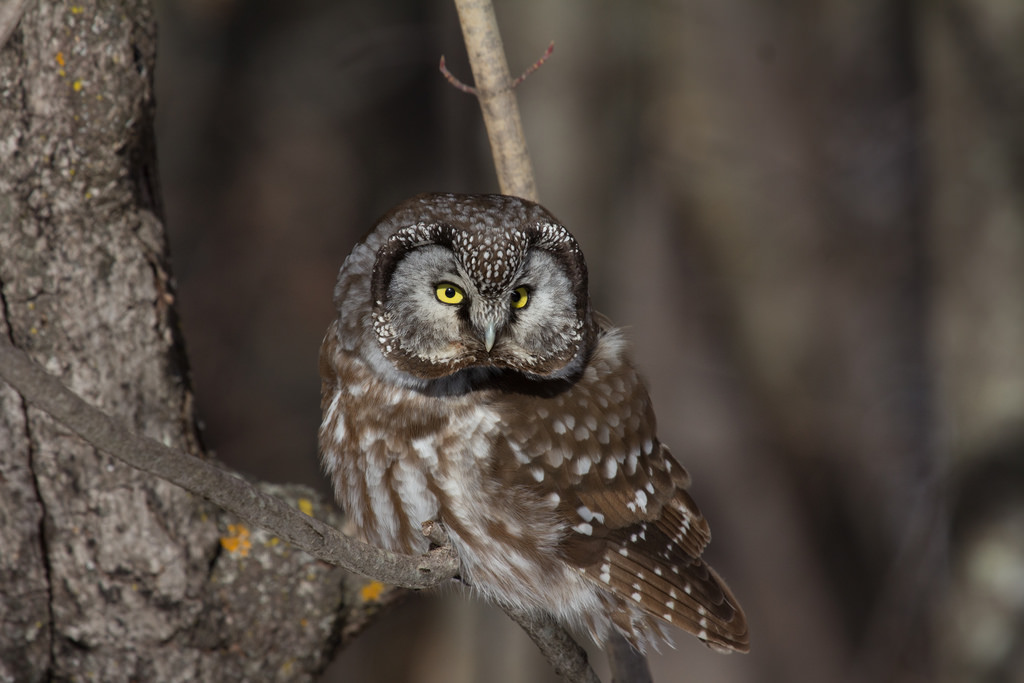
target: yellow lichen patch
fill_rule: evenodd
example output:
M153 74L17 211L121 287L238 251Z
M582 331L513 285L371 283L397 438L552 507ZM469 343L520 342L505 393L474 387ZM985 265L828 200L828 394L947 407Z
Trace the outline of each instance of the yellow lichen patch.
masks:
M59 66L64 67L65 65L65 59L63 53L60 51L58 51L55 56L55 60Z
M81 80L75 80L72 85L73 91L77 92L81 91L83 86Z
M299 509L304 513L309 516L313 516L313 507L312 503L309 499L303 498L299 498L297 502Z
M77 15L81 14L84 12L84 8L81 6L73 5L70 9L71 13Z
M249 538L250 532L243 524L228 524L228 535L220 538L221 546L230 553L238 553L243 557L247 556L251 547L251 542Z
M271 537L263 544L267 547L275 547L280 543L280 539L277 537Z
M385 589L385 585L378 581L371 581L360 588L360 597L365 602L370 602L378 600Z

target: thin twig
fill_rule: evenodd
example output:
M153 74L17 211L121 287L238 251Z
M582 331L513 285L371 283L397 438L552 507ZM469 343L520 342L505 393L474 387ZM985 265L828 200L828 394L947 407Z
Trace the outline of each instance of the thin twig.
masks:
M451 85L462 92L476 96L478 93L476 88L466 84L452 73L446 66L446 57L441 55L439 65L439 71ZM517 87L542 66L553 53L555 43L552 41L539 59L525 70L522 74L511 82L511 88L513 89Z
M517 87L533 73L539 69L553 53L555 43L552 40L549 45L541 57L533 64L529 67L518 77L512 82L511 86L513 89Z
M138 469L158 476L210 501L250 523L263 528L317 558L387 584L416 589L429 588L457 575L459 562L450 548L442 547L418 557L395 554L349 538L334 528L264 492L227 470L134 433L109 416L88 404L7 341L0 339L0 375L31 404L47 413L73 431L94 447Z
M456 5L474 79L477 94L491 146L500 188L503 193L537 201L538 195L531 163L525 142L517 103L512 88L512 83L494 11L490 0L454 0Z
M468 94L477 95L477 90L473 87L466 84L455 76L446 66L446 60L444 54L440 58L439 69L442 74L451 85L457 89Z

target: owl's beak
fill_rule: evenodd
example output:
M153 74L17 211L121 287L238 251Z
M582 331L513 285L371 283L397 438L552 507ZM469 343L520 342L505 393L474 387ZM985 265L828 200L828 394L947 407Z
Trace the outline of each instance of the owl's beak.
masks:
M484 333L484 343L486 351L489 353L494 345L496 337L496 328L497 326L495 322L489 322L486 326Z
M507 316L498 304L486 300L471 310L470 315L474 331L478 339L483 342L485 352L489 354L495 345L499 333L507 323Z

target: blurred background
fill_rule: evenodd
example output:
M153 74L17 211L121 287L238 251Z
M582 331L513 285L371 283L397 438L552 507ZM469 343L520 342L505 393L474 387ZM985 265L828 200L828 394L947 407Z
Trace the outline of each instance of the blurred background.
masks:
M576 234L588 258L596 306L627 329L659 414L661 437L692 473L695 495L716 534L707 556L738 595L750 619L753 653L725 658L680 632L677 649L652 657L655 681L806 682L1024 681L1024 4L1017 0L838 0L783 2L744 0L497 0L497 11L512 72L522 72L555 39L555 54L517 90L543 203ZM355 241L392 205L420 191L495 192L496 184L476 100L448 85L436 69L442 53L455 74L472 82L454 9L448 0L162 0L157 80L159 153L179 305L208 446L232 466L266 480L307 483L328 493L317 459L318 345L331 318L335 273ZM527 638L498 611L458 596L415 597L389 613L336 659L323 681L506 682L555 680Z

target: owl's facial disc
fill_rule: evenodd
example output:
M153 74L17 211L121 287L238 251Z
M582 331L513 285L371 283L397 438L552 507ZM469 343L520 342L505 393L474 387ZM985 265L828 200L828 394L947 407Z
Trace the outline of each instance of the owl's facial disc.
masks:
M577 370L589 347L592 331L587 300L585 264L573 238L560 225L543 223L499 230L484 221L471 229L449 224L414 223L394 233L379 251L373 274L373 332L378 349L399 370L424 380L445 377L471 367L510 369L538 377L559 377Z

